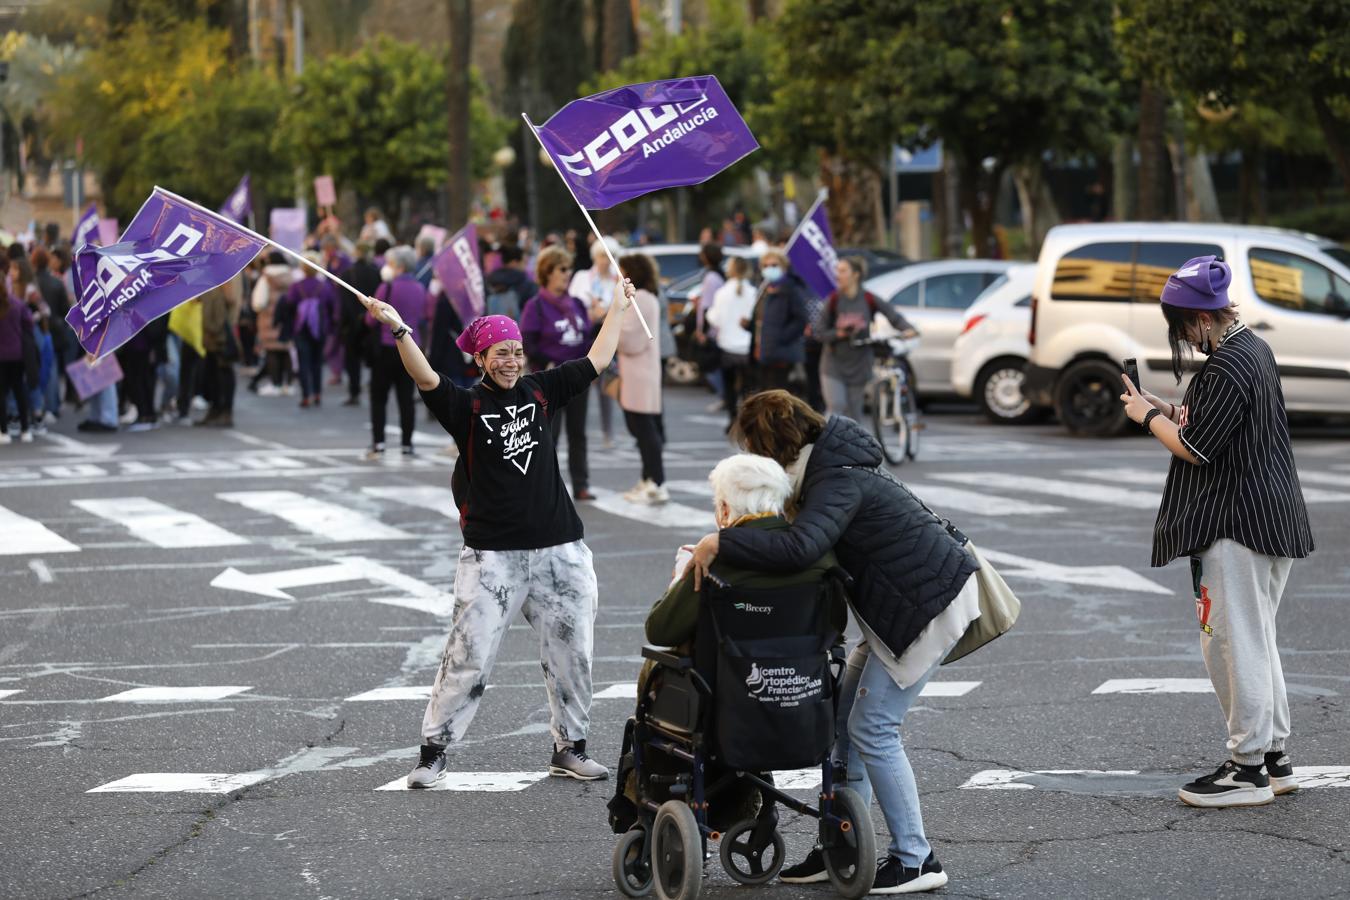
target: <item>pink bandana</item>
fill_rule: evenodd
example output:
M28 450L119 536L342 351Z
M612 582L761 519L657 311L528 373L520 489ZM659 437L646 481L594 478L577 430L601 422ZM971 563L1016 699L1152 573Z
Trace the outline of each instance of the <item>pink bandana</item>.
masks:
M456 344L462 351L472 354L480 353L497 343L509 340L522 341L521 333L516 322L507 316L497 315L478 317L466 328L456 340Z

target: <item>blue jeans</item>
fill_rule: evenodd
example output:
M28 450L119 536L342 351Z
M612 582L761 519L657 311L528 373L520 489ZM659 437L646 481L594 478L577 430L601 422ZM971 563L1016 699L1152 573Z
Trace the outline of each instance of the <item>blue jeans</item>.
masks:
M932 850L924 832L917 785L903 746L900 730L905 716L941 663L936 663L909 687L899 688L880 661L864 643L850 654L840 690L841 701L837 714L837 738L834 754L835 761L847 760L847 787L857 791L869 809L874 791L891 835L889 854L908 867L919 867Z
M118 402L116 385L106 388L88 398L89 408L89 420L114 428L118 427Z
M294 345L297 353L298 373L303 399L318 398L322 394L323 378L322 372L323 362L323 340L314 337L308 330L298 329L294 337Z

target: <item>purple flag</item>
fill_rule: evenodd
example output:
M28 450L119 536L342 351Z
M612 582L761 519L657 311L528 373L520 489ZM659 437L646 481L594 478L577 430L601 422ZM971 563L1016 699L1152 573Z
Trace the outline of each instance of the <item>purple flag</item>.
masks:
M221 214L240 224L245 223L252 206L250 179L250 174L246 173L219 210Z
M452 303L465 326L485 312L485 283L479 256L479 247L476 226L470 223L453 236L432 261L431 265L445 293Z
M73 275L77 304L71 308L66 318L84 348L100 358L115 350L153 320L236 276L266 244L263 240L212 213L156 188L116 244L102 248L86 247L75 255Z
M786 253L795 273L822 299L837 289L836 267L838 260L824 203L818 201L801 223L786 247Z
M77 250L86 243L93 243L98 237L98 229L100 218L95 204L91 204L77 224L72 237L71 244L73 250Z
M602 210L658 189L702 183L757 149L758 143L714 76L701 76L632 85L572 101L535 131L583 207Z

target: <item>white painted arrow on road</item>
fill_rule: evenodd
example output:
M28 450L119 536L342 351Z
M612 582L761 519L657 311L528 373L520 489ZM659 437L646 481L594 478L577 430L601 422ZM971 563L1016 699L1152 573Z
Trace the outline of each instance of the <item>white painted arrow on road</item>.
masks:
M1098 566L1064 566L994 550L981 549L982 554L991 562L1000 566L1000 574L1006 577L1023 577L1046 581L1165 595L1172 595L1174 592L1124 567L1112 565Z
M112 443L91 443L79 440L49 431L44 437L45 441L55 445L50 448L53 452L72 456L106 458L113 456L120 450L122 444Z
M454 610L454 595L365 557L344 557L329 564L280 571L249 574L232 567L226 569L211 582L212 587L251 593L280 599L295 600L283 589L360 580L370 580L405 591L407 595L383 598L371 598L371 602L400 606L442 616L449 616Z

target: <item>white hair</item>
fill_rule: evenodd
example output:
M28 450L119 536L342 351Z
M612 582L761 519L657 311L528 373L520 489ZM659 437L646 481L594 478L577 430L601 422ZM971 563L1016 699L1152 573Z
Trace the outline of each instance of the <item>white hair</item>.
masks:
M616 258L621 254L622 248L618 240L611 236L606 236L602 239L595 239L590 245L590 255L593 262L599 259L606 259L604 247L607 247L612 255Z
M792 489L790 479L782 467L771 459L753 454L744 453L731 456L718 463L709 476L709 481L713 489L714 504L726 503L733 521L741 516L767 513L781 514Z
M417 267L417 258L413 249L406 245L400 245L388 251L385 258L391 265L397 267L405 274L415 274Z

